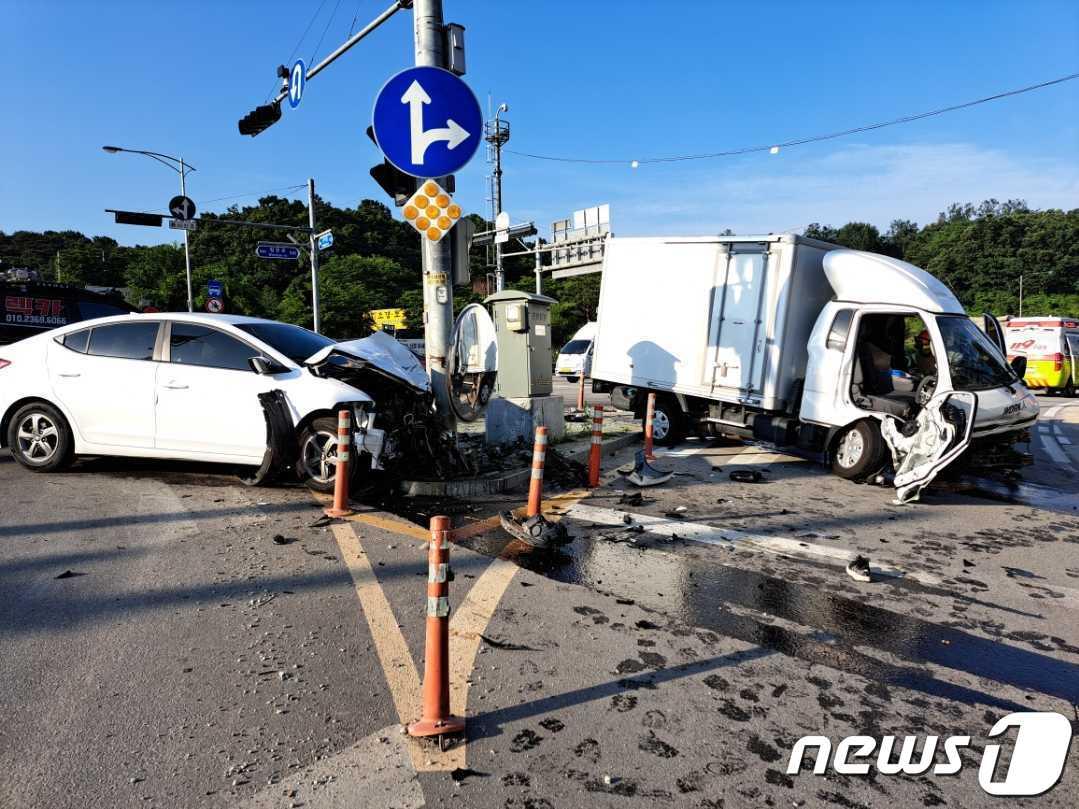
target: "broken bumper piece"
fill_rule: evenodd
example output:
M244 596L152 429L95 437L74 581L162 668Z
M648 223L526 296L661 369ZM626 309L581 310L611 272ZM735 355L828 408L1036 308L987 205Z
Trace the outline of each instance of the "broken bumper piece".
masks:
M559 548L573 541L562 522L550 522L541 514L519 521L513 516L512 512L507 511L500 514L500 519L503 529L514 538L522 541L534 548L546 550Z

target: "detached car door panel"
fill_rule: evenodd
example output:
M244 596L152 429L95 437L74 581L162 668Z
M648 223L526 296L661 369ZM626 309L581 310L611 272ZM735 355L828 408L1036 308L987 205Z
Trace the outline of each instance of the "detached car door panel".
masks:
M155 447L185 457L200 453L234 457L238 460L261 461L266 445L266 423L257 395L276 386L273 378L256 374L250 367L249 358L262 355L258 349L227 333L199 324L172 321L166 340L165 361L161 365L157 379L156 428Z
M49 375L54 394L73 416L76 430L86 442L111 447L151 448L154 440L154 383L157 367L154 358L160 323L149 321L103 325L65 335L64 343L51 342L48 353Z

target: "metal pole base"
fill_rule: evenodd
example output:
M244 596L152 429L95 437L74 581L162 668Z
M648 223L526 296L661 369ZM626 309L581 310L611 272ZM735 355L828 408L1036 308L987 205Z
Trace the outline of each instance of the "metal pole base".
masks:
M422 719L407 726L407 731L410 736L417 737L430 737L463 732L466 724L464 719L450 715L444 719L440 720Z
M355 512L347 508L342 508L328 507L324 509L324 515L337 518L350 516L355 514Z

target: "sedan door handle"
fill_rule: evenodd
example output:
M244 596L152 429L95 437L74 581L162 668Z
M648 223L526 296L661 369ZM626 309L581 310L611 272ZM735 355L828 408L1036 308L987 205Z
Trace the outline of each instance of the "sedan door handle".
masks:
M181 390L188 389L189 386L185 384L182 384L171 381L163 385L166 389L177 390Z
M76 378L81 376L81 373L77 372L69 373L58 372L58 376L65 378Z

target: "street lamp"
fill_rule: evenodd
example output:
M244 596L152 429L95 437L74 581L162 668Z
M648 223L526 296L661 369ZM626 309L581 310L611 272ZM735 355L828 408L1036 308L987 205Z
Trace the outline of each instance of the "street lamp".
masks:
M183 159L147 150L129 149L116 146L107 145L102 147L105 152L115 154L123 152L147 156L159 162L180 174L181 196L186 196L186 175L197 169L185 163ZM184 235L186 278L188 311L193 312L193 303L192 282L188 232L185 228Z

